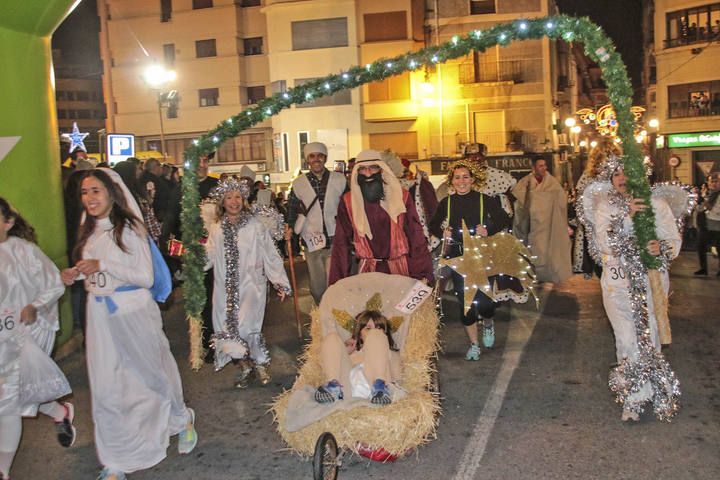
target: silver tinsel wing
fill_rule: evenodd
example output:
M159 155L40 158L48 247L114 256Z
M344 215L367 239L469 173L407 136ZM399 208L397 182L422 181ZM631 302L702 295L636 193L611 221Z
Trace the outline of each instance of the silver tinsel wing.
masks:
M602 265L602 259L596 244L595 233L595 214L599 202L607 197L608 193L612 190L612 184L607 181L596 181L587 184L583 190L582 194L576 203L576 211L577 217L584 227L587 238L588 250L593 259L600 265Z
M669 206L675 219L679 229L681 231L686 217L691 214L697 203L697 195L691 192L690 187L676 182L665 182L653 185L651 194L653 198L662 198Z
M253 204L251 208L252 213L269 231L273 239L277 241L284 239L284 225L285 221L283 215L275 208L271 206L258 206L257 204Z

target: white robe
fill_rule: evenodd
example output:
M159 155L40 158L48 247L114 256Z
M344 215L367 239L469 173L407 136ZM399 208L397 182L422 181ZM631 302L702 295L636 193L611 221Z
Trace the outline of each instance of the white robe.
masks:
M180 433L190 420L190 414L184 403L181 381L178 368L163 330L161 314L148 289L153 284L153 269L147 236L143 231L141 236L129 227L125 228L122 237L126 253L114 242L109 219L101 219L83 250L83 259L100 259L100 271L84 281L88 293L86 339L87 363L90 382L96 446L99 459L103 466L128 473L152 467L165 458L170 436ZM141 288L130 291L114 292L120 286L136 286ZM109 313L108 298L117 306L117 311Z
M247 224L238 229L237 240L239 250L238 267L240 272L239 283L238 334L248 345L250 358L258 365L267 364L270 360L262 334L262 328L264 319L267 293L267 281L287 291L291 288L283 265L283 261L276 249L274 241L268 229L257 218L251 217ZM213 307L213 327L215 332L226 332L226 308L227 300L225 284L227 270L224 245L224 238L221 221L211 225L206 246L208 262L214 269L214 289L212 301ZM245 352L231 352L216 348L216 368L220 369L232 359L244 356Z
M0 416L36 416L39 403L50 401L70 393L70 387L65 377L50 357L55 339L55 333L59 328L57 302L65 290L57 268L52 262L35 244L11 235L6 241L0 243ZM37 309L37 320L30 327L20 323L20 311L30 303ZM29 396L40 401L28 402Z
M632 361L638 357L639 351L634 319L630 303L630 285L624 258L615 256L609 246L608 233L613 216L618 215L618 209L605 199L598 201L594 214L595 226L595 242L602 257L603 269L601 283L604 307L613 328L616 346L616 357L619 364L626 357ZM659 240L668 241L672 247L672 259L680 253L682 240L673 215L667 203L660 198L652 198L651 202L656 221L656 232ZM660 344L657 323L654 313L652 296L649 291L647 295L648 320L653 346L660 352ZM638 392L630 397L631 402L643 401L651 397L652 391L650 383L646 383ZM633 233L633 223L629 216L624 219L623 230L627 233ZM662 283L666 293L669 289L669 279L667 271L662 273Z

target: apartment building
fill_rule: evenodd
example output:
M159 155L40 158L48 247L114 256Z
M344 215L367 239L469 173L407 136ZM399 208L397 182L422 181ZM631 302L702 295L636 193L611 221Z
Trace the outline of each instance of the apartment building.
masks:
M164 136L166 153L177 162L181 161L183 151L193 139L231 116L266 97L270 83L266 51L267 31L260 0L98 0L98 14L101 20L100 45L104 65L103 84L108 116L107 132L136 134L136 150L162 150L161 132ZM236 170L239 163L248 164L257 171L272 169L272 124L267 120L220 146L216 158L216 170ZM142 79L145 69L152 64L161 64L176 72L176 79L158 88L152 87Z
M676 178L685 183L701 184L711 171L720 171L720 71L714 68L720 61L720 2L680 0L655 0L654 5L654 64L655 69L649 76L653 81L647 81L649 98L655 97L655 106L660 124L660 152L669 172L667 179Z
M135 133L142 147L161 150L157 92L142 81L142 68L158 61L178 72L174 83L164 87L164 91L176 90L180 100L177 108L161 105L166 151L177 160L191 139L262 98L344 69L448 41L454 36L500 23L557 13L553 0L241 0L99 0L102 20L101 47L105 65L104 85L108 107L108 131ZM215 170L238 169L239 164L250 163L253 168L270 172L273 184L287 184L304 165L302 146L310 141L322 141L329 146L328 165L351 158L364 148L391 148L405 158L419 162L458 155L467 142L484 142L494 154L509 152L541 154L551 159L559 147L558 126L575 104L562 96L568 84L570 54L559 55L554 42L543 39L516 42L431 68L411 72L289 108L219 148Z

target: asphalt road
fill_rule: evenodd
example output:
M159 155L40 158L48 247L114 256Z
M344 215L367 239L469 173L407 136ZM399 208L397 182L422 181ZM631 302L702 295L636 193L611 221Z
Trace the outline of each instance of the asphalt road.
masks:
M692 278L696 259L686 252L673 266L671 308L674 344L664 352L679 377L683 394L681 412L672 423L661 423L646 414L638 424L628 425L620 422L620 407L613 402L606 385L607 372L615 357L612 332L603 311L598 281L577 277L560 286L542 288L540 311L529 305L502 306L496 317L497 340L495 349L483 352L480 362L465 362L466 341L460 322L448 320L442 329L443 350L438 361L443 411L436 439L396 463L378 464L356 457L347 458L338 478L414 479L720 479L720 355L717 329L720 316L720 278ZM187 342L183 311L179 301L165 313L165 326L183 378L186 401L196 410L200 444L190 456L179 457L173 438L167 459L154 468L128 476L134 480L197 479L213 480L281 478L286 480L312 478L311 462L285 450L267 408L273 397L293 384L301 342L297 339L291 302L279 303L273 298L267 309L266 334L271 352L273 382L264 388L256 384L244 391L233 389L233 367L216 373L210 365L195 373L187 367ZM94 449L84 354L79 350L60 362L74 389L79 435L76 445L67 451L56 444L53 426L47 417L25 420L23 439L13 469L13 479L94 479L99 469ZM301 309L308 313L311 301L307 289L300 288ZM304 264L299 263L299 285L306 285ZM446 310L451 316L456 306L446 302Z

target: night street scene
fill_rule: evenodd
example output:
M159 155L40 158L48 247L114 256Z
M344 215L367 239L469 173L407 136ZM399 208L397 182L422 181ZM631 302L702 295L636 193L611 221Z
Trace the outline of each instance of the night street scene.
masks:
M720 74L720 0L7 0L0 8L0 295L0 480L339 479L720 479L720 257Z

